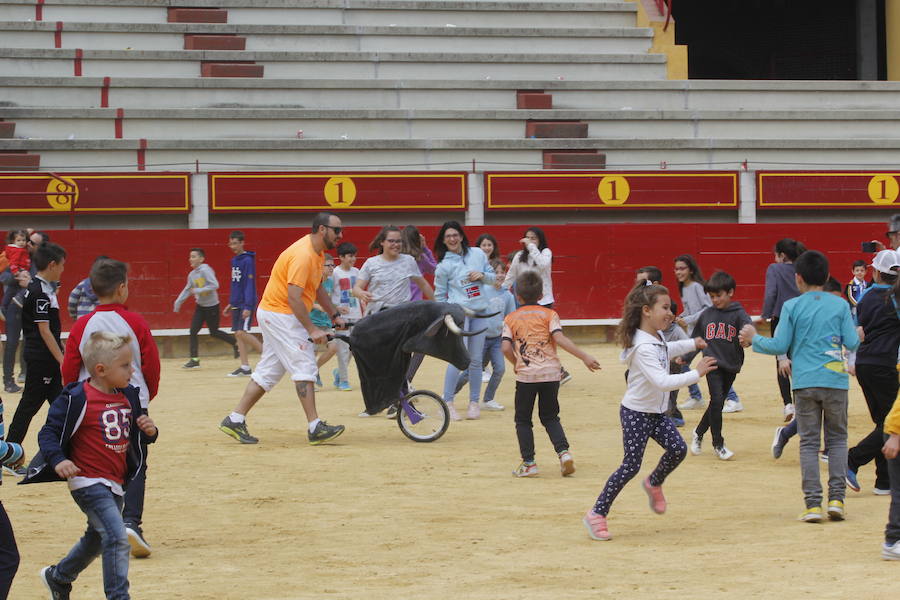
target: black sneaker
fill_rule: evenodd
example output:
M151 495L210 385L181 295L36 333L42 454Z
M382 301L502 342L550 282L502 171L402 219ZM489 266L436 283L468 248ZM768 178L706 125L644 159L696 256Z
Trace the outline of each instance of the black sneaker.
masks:
M561 386L567 383L572 380L572 376L564 367L560 373L560 386Z
M252 373L252 369L244 369L243 367L239 367L232 372L228 374L228 377L235 377L250 376Z
M392 404L387 410L386 414L386 418L391 419L396 419L399 411L398 404Z
M220 423L220 430L233 438L243 444L254 444L258 443L258 439L249 434L245 423L236 423L231 420L230 416L228 416Z
M308 433L308 438L310 445L318 445L334 439L339 436L344 432L345 428L343 425L330 426L324 420L320 420L312 433Z
M125 523L126 531L131 549L131 554L136 558L144 558L149 556L152 551L151 547L143 537L143 533L141 528L129 523Z
M191 369L200 367L200 363L199 361L192 358L184 364L183 363L182 368L187 369Z
M18 386L14 381L10 380L4 383L4 391L7 393L18 393L22 391L22 387Z
M68 583L64 584L56 581L53 576L55 572L55 565L42 568L40 572L40 576L45 585L50 592L50 596L51 600L69 600L72 586Z

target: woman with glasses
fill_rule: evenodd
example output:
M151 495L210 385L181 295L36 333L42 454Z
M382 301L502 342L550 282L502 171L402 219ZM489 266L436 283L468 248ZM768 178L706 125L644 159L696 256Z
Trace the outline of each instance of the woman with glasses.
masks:
M434 243L434 254L439 261L435 273L435 300L443 302L456 303L477 313L484 313L488 305L482 286L492 284L496 278L484 252L477 247L471 247L461 225L454 220L444 223ZM475 317L467 317L465 327L469 331L482 331L476 335L467 336L465 340L470 357L468 370L469 381L480 382L482 377L482 361L485 338L486 319ZM447 402L452 420L461 420L452 403L460 371L449 363L445 376L443 399ZM466 418L476 419L480 416L479 397L481 385L469 385L470 399Z
M382 228L370 244L368 250L379 253L367 259L357 277L352 293L366 305L365 314L371 314L412 300L411 284L415 283L425 299L432 300L434 296L433 289L423 276L414 258L401 252L403 245L403 237L400 229L392 224ZM392 405L385 416L392 419L396 414L396 405ZM373 416L364 410L359 416L364 417Z

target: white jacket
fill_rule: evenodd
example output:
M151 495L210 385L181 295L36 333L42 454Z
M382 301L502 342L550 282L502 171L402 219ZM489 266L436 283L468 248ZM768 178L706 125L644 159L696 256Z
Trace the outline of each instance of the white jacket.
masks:
M665 413L668 407L668 392L698 382L700 375L697 370L691 370L685 373L677 374L669 374L669 355L678 356L695 350L695 341L691 339L665 343L659 331L655 337L640 329L635 332L631 346L622 352L620 359L628 368L627 390L621 404L632 410L648 413Z

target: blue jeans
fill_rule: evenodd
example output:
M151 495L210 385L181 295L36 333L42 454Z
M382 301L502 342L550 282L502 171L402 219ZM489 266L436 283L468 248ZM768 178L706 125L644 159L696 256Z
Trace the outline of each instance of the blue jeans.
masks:
M130 546L128 541L122 516L124 498L113 493L110 488L102 483L71 491L72 497L88 518L88 526L82 537L55 567L54 578L61 583L71 583L98 555L102 555L102 566L104 589L107 600L126 600L130 599L128 576Z
M469 380L473 382L480 382L482 375L482 362L486 333L483 332L477 335L464 337L464 339L470 358L468 369ZM452 403L457 384L461 371L449 363L445 375L443 398L446 403ZM465 321L464 329L471 331L482 329L486 326L486 320L467 317ZM480 384L469 386L470 395L470 402L479 403Z
M491 377L485 389L483 399L485 403L489 402L493 400L505 372L505 360L502 351L502 340L500 336L485 339L483 352L482 369L490 362L492 369ZM469 379L468 371L462 371L459 376L455 391L457 393L468 383Z

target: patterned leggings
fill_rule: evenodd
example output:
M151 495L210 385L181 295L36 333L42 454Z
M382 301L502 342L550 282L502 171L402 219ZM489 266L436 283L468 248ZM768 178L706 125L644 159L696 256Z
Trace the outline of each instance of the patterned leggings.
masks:
M639 472L648 439L652 439L665 449L659 463L649 477L650 484L654 486L662 485L667 476L683 461L687 453L687 446L671 419L664 414L639 412L620 406L620 414L623 436L624 459L621 465L609 478L593 509L595 513L606 516L614 500L627 483Z

